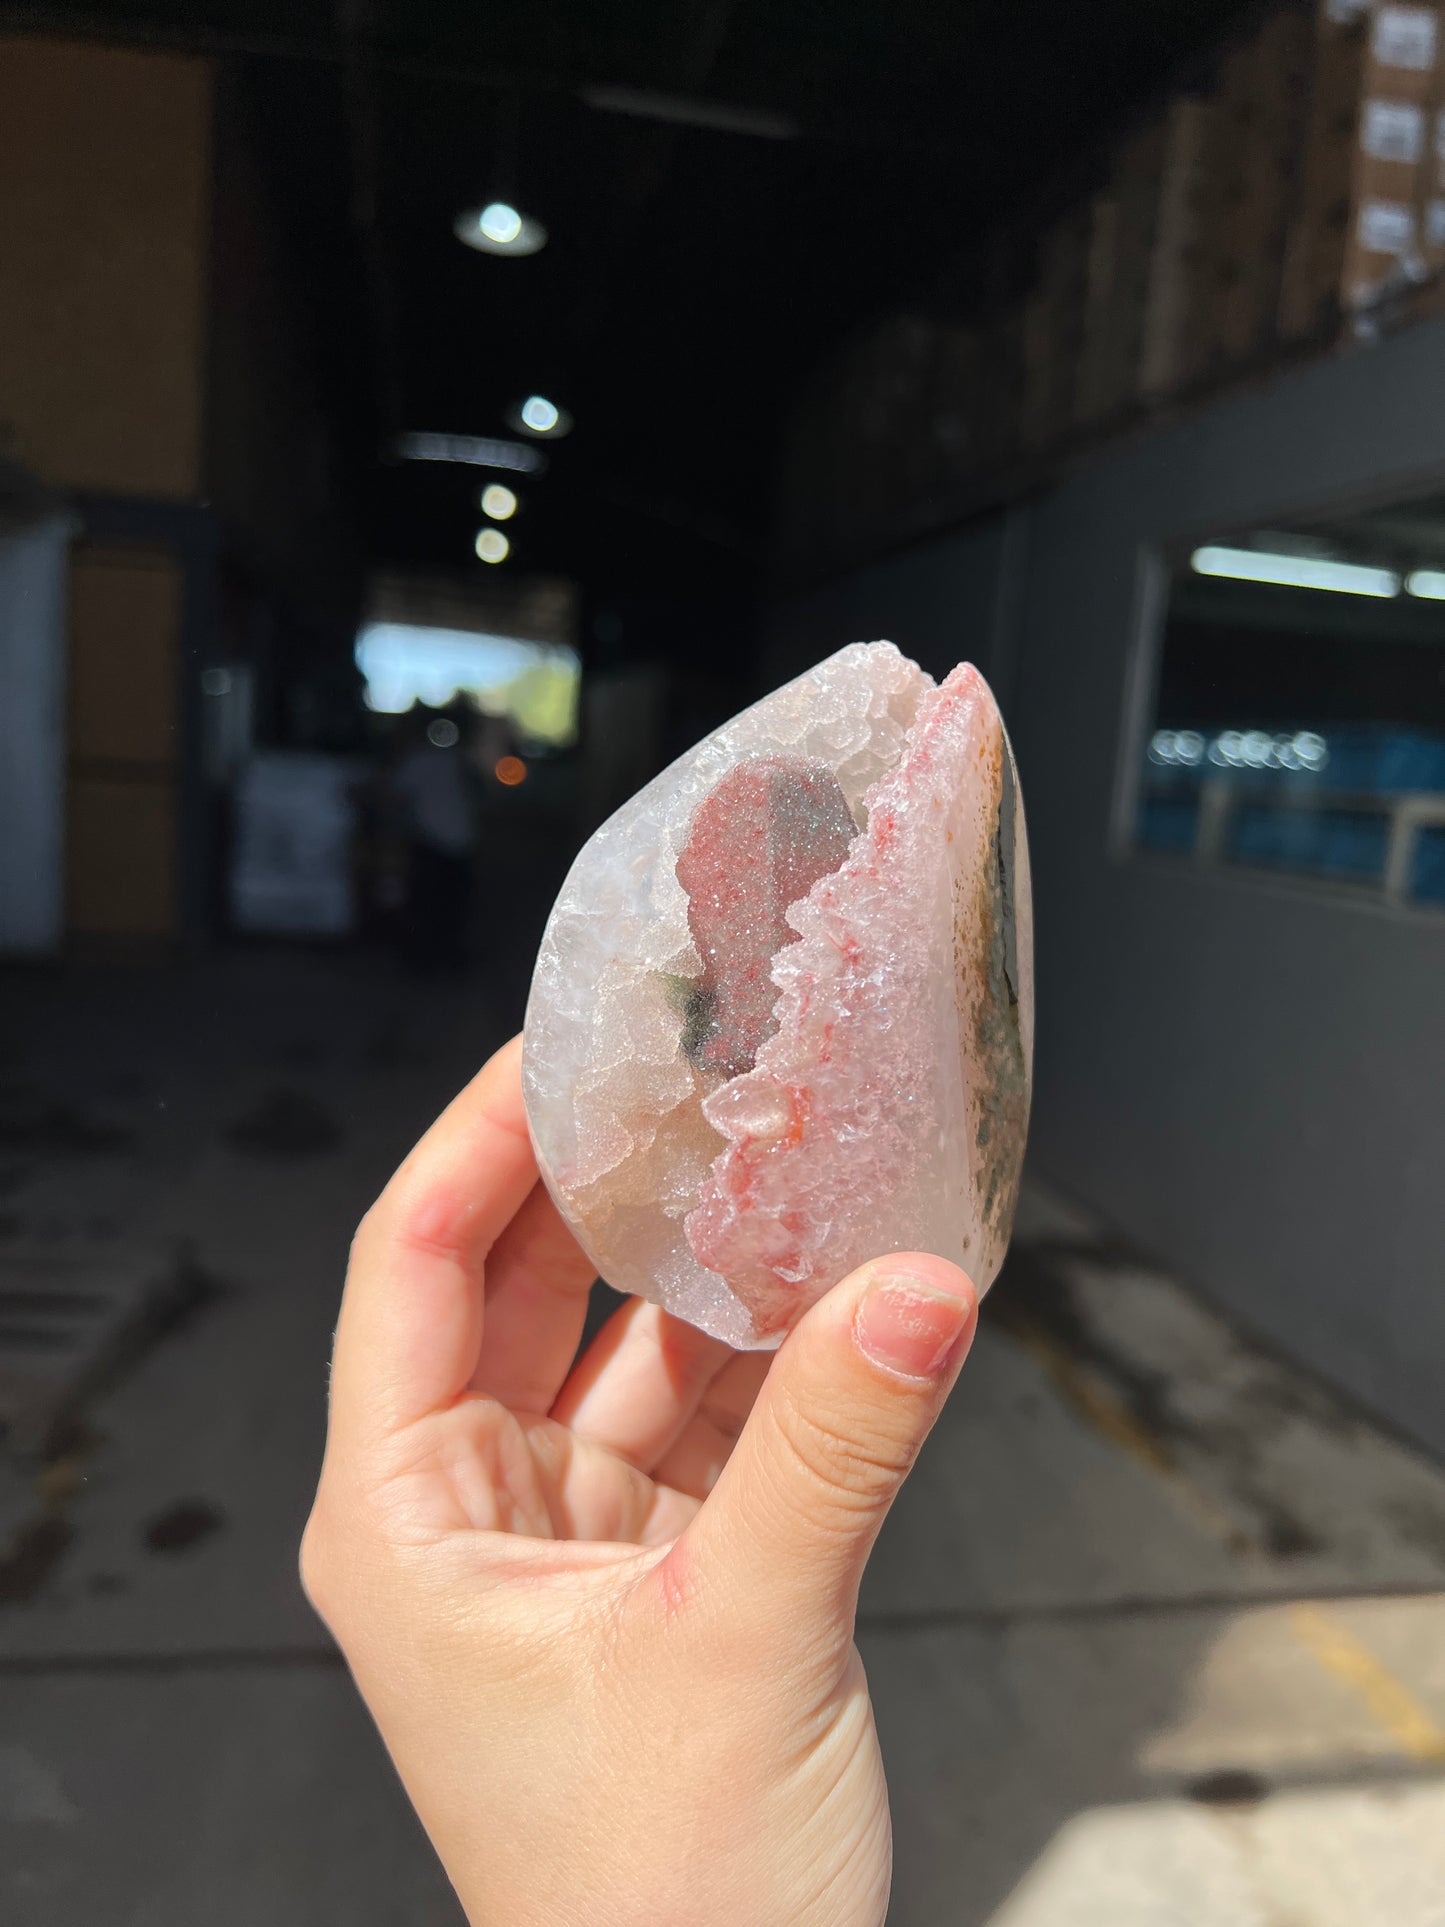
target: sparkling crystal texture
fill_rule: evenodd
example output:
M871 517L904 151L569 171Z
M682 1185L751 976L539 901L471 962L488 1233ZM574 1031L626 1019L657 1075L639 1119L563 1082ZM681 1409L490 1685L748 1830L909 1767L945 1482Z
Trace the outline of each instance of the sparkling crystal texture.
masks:
M997 1275L1011 1229L1028 1119L1033 1027L1031 905L1024 815L1013 758L997 707L983 677L965 663L938 685L889 643L853 644L733 719L642 789L593 836L573 864L543 936L527 1011L523 1076L530 1122L543 1176L564 1217L610 1284L649 1298L738 1347L774 1346L804 1309L859 1262L895 1250L926 1249L960 1262L982 1289Z

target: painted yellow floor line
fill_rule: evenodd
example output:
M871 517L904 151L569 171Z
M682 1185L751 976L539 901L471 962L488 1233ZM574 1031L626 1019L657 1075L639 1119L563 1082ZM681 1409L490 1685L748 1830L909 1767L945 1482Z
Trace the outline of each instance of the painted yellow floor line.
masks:
M1422 1763L1445 1764L1445 1732L1399 1678L1349 1628L1324 1607L1303 1602L1290 1608L1290 1622L1295 1635L1325 1672L1351 1687L1404 1753Z

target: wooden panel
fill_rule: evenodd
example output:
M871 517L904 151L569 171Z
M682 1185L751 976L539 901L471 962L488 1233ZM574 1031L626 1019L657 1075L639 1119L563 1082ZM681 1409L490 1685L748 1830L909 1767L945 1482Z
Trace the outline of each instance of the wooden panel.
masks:
M212 71L209 61L52 40L3 38L0 52L0 417L15 433L19 458L55 483L90 490L190 499L201 487L202 393Z
M184 580L177 557L162 549L84 544L74 554L71 585L69 796L67 831L67 928L72 936L166 938L175 930L177 897L176 762L179 753L180 643Z
M176 802L169 782L139 779L112 779L79 775L71 785L68 830L68 925L71 935L160 938L172 936L176 926Z
M71 763L97 761L169 766L177 755L180 629L183 589L182 571L174 557L159 550L89 547L76 551L71 584Z

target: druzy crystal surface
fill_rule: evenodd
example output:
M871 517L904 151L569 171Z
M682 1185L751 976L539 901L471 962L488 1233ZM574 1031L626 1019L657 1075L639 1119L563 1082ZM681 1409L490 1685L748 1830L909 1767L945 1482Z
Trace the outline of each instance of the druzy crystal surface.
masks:
M1031 910L1024 816L1011 752L994 698L977 670L961 664L939 685L887 642L851 645L731 720L635 795L582 849L558 897L539 952L526 1019L524 1089L541 1170L560 1211L610 1284L653 1300L738 1347L774 1346L804 1309L859 1262L894 1250L927 1249L962 1263L981 1289L994 1279L1009 1239L1024 1146L1033 1053Z

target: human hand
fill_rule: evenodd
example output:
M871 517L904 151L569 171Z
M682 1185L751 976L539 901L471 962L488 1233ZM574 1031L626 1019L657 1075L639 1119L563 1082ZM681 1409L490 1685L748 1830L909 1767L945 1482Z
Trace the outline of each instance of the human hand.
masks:
M903 1255L865 1265L811 1309L775 1354L737 1353L642 1301L628 1301L574 1367L592 1272L538 1181L519 1088L520 1043L496 1055L409 1156L357 1231L337 1335L326 1458L301 1557L306 1590L338 1641L474 1927L862 1927L885 1919L891 1867L887 1796L863 1668L852 1639L858 1582L877 1531L955 1376L975 1329L976 1295L962 1271L935 1256Z

